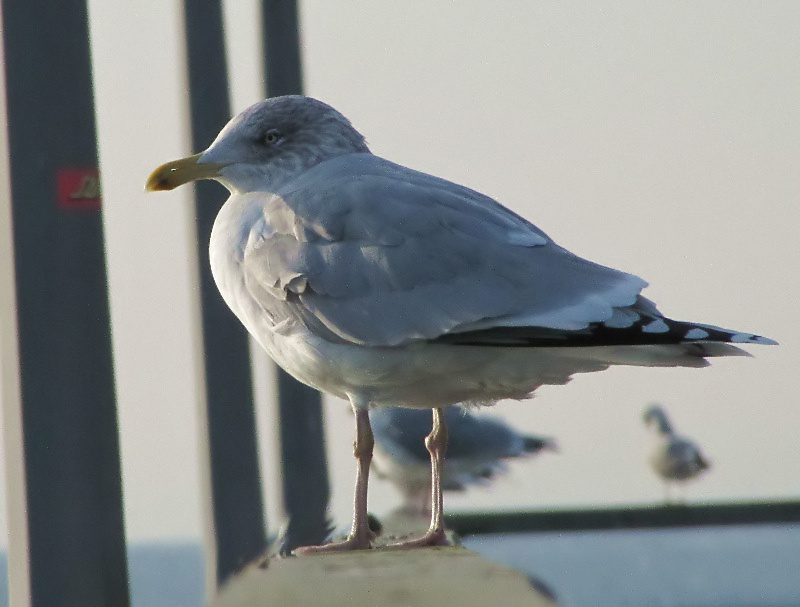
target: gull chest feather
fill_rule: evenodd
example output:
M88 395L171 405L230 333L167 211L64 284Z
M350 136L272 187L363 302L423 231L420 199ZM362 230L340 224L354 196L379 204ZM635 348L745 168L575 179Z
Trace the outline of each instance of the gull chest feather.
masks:
M296 378L318 389L331 391L345 398L345 393L336 389L331 379L336 375L339 365L320 340L315 340L298 320L283 297L270 295L261 288L256 296L248 285L246 262L248 249L257 246L258 240L269 237L274 231L264 207L264 195L257 196L233 194L219 212L212 230L209 246L210 265L215 282L224 301L258 343L263 347L275 362Z
M209 246L209 258L213 278L225 302L241 320L247 304L245 279L242 264L245 250L252 228L261 216L261 207L247 197L232 195L222 207L215 220L210 237Z

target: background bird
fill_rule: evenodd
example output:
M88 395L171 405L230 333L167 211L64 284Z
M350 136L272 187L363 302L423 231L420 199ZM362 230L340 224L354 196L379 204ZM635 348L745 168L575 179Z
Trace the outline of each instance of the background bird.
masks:
M665 481L665 498L667 502L671 501L671 486L676 483L681 484L696 477L706 470L710 468L710 464L693 441L676 433L663 407L657 404L652 404L644 411L644 421L655 437L656 443L651 452L650 463L655 472Z
M304 96L284 96L257 103L232 119L204 152L164 164L149 175L148 190L168 190L197 179L216 179L232 193L216 217L209 245L210 268L223 299L256 340L280 366L301 382L350 402L355 415L356 477L352 532L344 542L300 548L302 554L369 548L372 542L367 517L368 477L374 441L368 414L370 407L395 405L433 409L432 428L425 442L431 457L432 495L430 528L422 537L396 544L400 549L445 544L440 480L448 434L442 407L459 402L485 403L507 398L525 398L543 384L566 384L573 374L600 371L614 365L703 367L707 357L744 355L735 344L771 344L772 340L739 331L669 319L640 293L647 283L635 276L582 259L560 246L536 226L494 200L469 188L398 165L371 153L363 137L342 114L326 104Z
M506 460L530 457L544 450L558 451L556 443L553 438L520 433L498 417L474 414L461 405L445 407L444 416L448 431L448 442L441 479L443 491L463 491L472 485L483 485L507 470ZM408 515L431 515L431 492L430 457L424 443L431 426L431 416L427 410L394 407L372 409L369 414L376 443L372 465L377 475L390 481L404 497L402 512Z

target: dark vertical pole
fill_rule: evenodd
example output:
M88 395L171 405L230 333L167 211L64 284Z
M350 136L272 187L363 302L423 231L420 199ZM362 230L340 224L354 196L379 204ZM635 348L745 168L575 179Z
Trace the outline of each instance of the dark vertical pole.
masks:
M196 184L196 217L207 408L206 412L208 455L210 459L210 480L212 521L215 538L216 582L220 583L266 550L266 537L261 490L248 337L245 330L223 302L211 276L208 254L208 242L214 218L228 195L219 185L207 182ZM207 147L230 116L221 5L220 0L184 0L189 79L192 143L196 151Z
M14 243L25 499L27 508L29 599L33 606L129 605L127 580L117 422L97 159L86 0L4 0L2 5Z
M320 393L298 382L280 369L278 376L281 455L284 508L290 519L281 552L287 552L298 546L321 543L329 532L326 514L329 498L329 488ZM266 81L268 96L302 94L302 73L297 4L296 0L263 0L263 21Z

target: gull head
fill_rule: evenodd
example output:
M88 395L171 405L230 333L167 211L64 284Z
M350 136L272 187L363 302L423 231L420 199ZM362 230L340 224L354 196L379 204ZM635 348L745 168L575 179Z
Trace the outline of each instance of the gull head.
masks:
M189 182L201 179L215 179L233 192L273 191L310 168L326 160L347 154L369 152L363 137L342 114L321 101L303 96L293 95L267 99L248 108L229 121L214 141L204 152L167 163L157 168L147 180L146 189L150 191L170 190Z
M668 435L672 434L672 428L668 418L663 408L659 405L655 403L649 406L645 411L643 417L645 424L650 428L659 434L664 435Z

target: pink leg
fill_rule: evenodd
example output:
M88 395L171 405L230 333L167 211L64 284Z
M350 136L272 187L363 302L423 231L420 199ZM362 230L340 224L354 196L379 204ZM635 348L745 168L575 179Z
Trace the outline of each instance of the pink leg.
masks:
M354 443L354 454L357 464L357 474L356 479L352 528L347 538L343 541L317 546L308 546L297 548L292 553L296 555L305 555L329 552L337 552L371 548L372 534L368 526L367 511L367 501L369 470L373 452L374 440L367 409L354 408L356 424L356 437Z
M447 430L442 408L434 408L433 413L433 426L431 432L424 441L431 457L431 521L429 529L422 537L415 539L392 544L387 548L413 548L448 545L444 529L443 514L443 501L441 485L442 470L447 444Z

